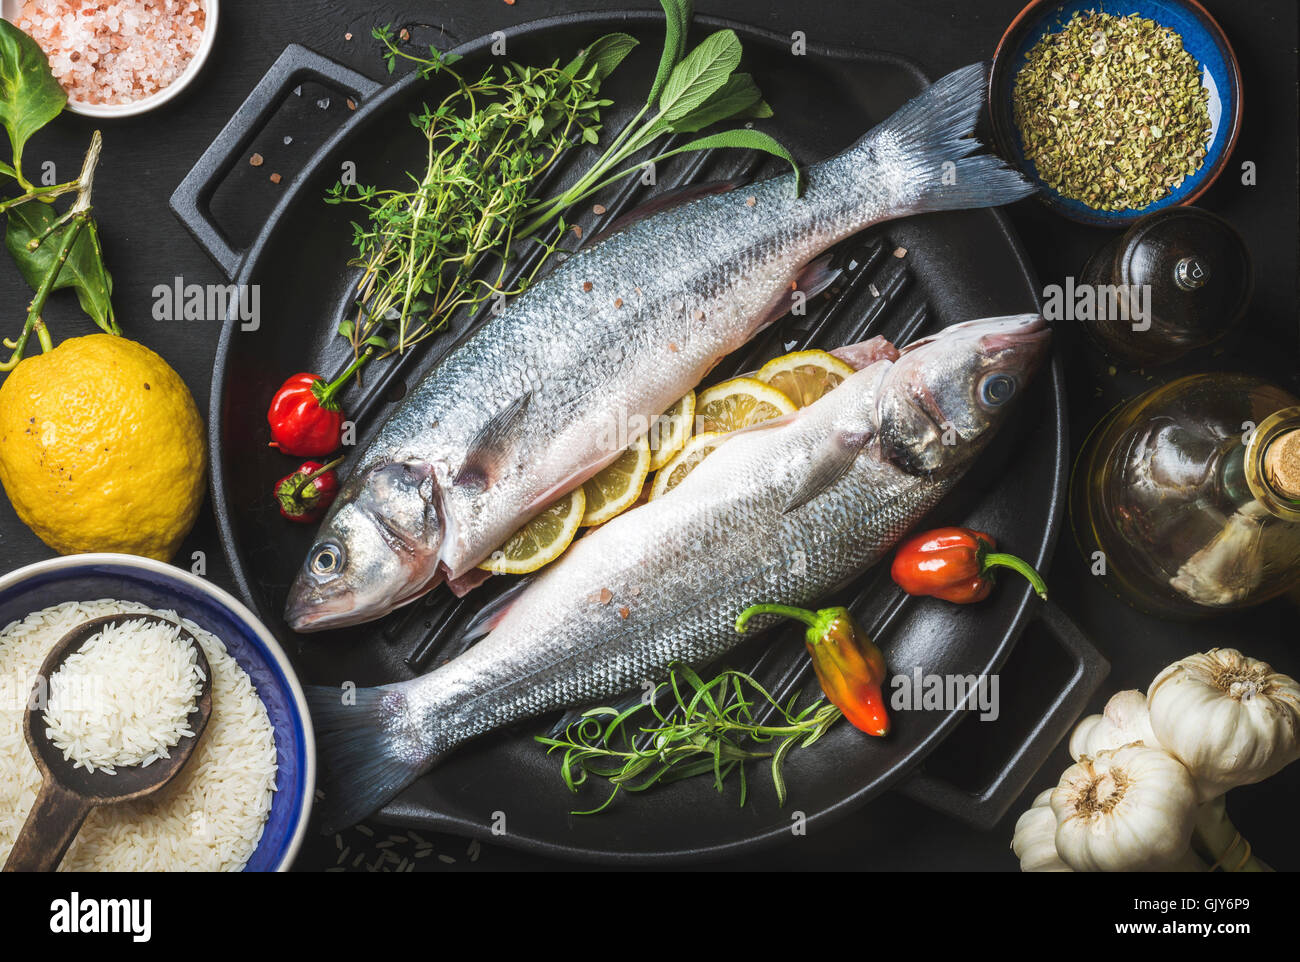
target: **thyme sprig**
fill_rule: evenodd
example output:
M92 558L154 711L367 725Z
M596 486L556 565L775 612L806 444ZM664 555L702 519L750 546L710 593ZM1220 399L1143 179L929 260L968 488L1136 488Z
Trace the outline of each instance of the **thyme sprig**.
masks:
M440 101L409 118L425 139L425 170L406 188L382 189L375 186L337 183L328 193L327 203L361 205L367 214L363 223L354 223L354 265L362 267L355 317L341 323L339 332L349 338L357 355L368 345L379 348L381 355L406 349L441 329L457 308L474 308L490 298L518 293L533 277L525 277L513 288L504 286L504 274L515 243L516 224L529 203L528 191L573 141L597 141L601 110L612 102L598 97L600 83L632 46L618 35L602 38L565 66L532 67L510 62L470 82L451 69L455 55L418 57L400 50L390 27L374 31L387 48L390 70L398 57L418 62L421 75L443 74L455 87ZM476 273L486 255L496 258L497 269L485 278ZM549 255L564 228L557 215L555 237L544 244Z
M753 677L737 670L724 670L707 683L689 667L677 662L670 667L668 680L659 684L648 698L624 711L605 706L589 710L558 737L536 736L549 753L563 751L561 774L568 788L576 794L592 775L607 780L613 789L600 806L572 814L595 814L608 808L620 791L641 792L660 784L711 773L717 791L723 792L725 780L735 772L740 783L740 804L744 806L748 793L747 762L768 760L778 803L783 805L788 794L782 768L791 750L812 745L843 716L838 708L818 700L799 708L800 691L782 705ZM772 721L760 722L757 715L766 707L775 711Z

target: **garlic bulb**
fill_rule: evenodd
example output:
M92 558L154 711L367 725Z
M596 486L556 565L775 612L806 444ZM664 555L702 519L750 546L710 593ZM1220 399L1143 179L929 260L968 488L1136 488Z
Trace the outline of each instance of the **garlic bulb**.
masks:
M1187 856L1196 814L1196 791L1190 773L1165 751L1140 745L1131 745L1087 756L1066 771L1049 799L1057 823L1056 848L1063 862L1076 871L1146 871L1176 868Z
M1085 756L1135 743L1141 743L1151 747L1160 747L1150 727L1146 697L1141 691L1130 690L1117 693L1107 702L1102 714L1089 716L1079 722L1070 739L1069 752L1076 761Z
M1156 677L1148 691L1148 709L1151 728L1162 746L1194 774L1200 801L1209 801L1233 787L1261 781L1300 757L1300 685L1291 677L1273 672L1268 664L1248 657L1233 649L1214 649L1207 653L1192 655L1169 666Z
M1022 814L1016 824L1011 848L1018 858L1022 872L1069 872L1073 870L1061 860L1057 852L1055 838L1057 825L1055 815L1050 805L1052 789L1039 794L1035 799L1031 808Z

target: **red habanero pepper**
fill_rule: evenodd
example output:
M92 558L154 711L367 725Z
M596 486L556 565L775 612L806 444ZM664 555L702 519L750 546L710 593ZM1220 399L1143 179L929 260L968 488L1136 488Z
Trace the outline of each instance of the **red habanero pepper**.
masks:
M273 397L266 416L271 430L271 445L288 454L301 457L316 457L330 454L339 448L344 414L334 396L372 354L368 350L353 362L337 380L327 383L318 374L300 373L288 378Z
M842 606L814 611L778 604L759 604L747 608L736 620L736 631L743 633L750 618L758 614L772 614L795 619L806 625L805 643L821 686L828 700L837 707L854 726L871 735L882 736L889 731L889 720L881 687L887 673L883 654Z
M1022 574L1042 599L1047 599L1047 588L1042 578L1032 566L1014 555L995 552L996 543L989 535L968 528L946 527L919 534L905 541L899 548L891 566L891 577L907 594L931 596L959 604L978 602L988 597L994 584L993 567L1008 567Z
M339 488L338 478L334 470L344 459L340 457L324 465L314 461L307 461L293 473L281 479L276 483L274 491L281 515L288 520L305 523L314 523L322 517L336 498Z

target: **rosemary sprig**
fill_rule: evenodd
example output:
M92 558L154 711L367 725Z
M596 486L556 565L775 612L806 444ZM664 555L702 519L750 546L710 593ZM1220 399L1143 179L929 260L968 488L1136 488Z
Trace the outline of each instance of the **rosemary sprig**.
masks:
M768 759L778 803L784 805L787 793L782 767L791 750L812 745L843 716L837 707L817 700L799 709L800 691L782 705L754 678L736 670L725 670L707 683L689 667L677 662L670 667L668 680L659 684L647 700L622 711L607 706L589 710L559 737L536 736L549 753L563 751L561 777L575 794L591 775L606 779L613 786L608 798L598 807L572 814L593 814L606 810L621 790L640 793L657 785L712 772L715 788L721 793L727 776L736 773L740 783L740 805L745 805L748 790L746 763ZM772 722L759 723L756 712L768 706L776 711Z

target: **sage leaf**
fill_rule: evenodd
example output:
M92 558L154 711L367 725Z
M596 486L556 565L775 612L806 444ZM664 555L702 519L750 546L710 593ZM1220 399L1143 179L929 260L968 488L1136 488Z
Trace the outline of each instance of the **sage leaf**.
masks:
M685 53L688 30L693 16L693 0L660 0L666 16L666 37L659 66L646 103L652 107L656 106L672 73L681 60Z
M660 102L660 120L670 125L704 104L725 85L728 79L739 65L742 52L740 41L731 29L716 32L705 39L675 67L664 88Z
M13 166L6 171L21 170L21 155L27 140L61 112L67 100L66 93L53 76L45 54L33 39L5 20L0 20L0 121L7 130L13 153Z
M59 216L52 205L33 200L12 208L8 212L5 243L25 280L35 291L54 268L57 254L68 231L72 229L72 221L65 222L46 236L35 250L28 249L28 243L44 234ZM102 327L111 326L113 317L111 303L112 281L95 247L88 224L76 239L52 289L74 288L83 311Z
M762 99L762 94L748 73L736 73L729 77L718 93L696 109L672 123L672 131L680 133L693 133L722 120L735 117L771 116L771 109Z
M577 76L580 71L594 66L593 78L597 85L611 74L639 43L635 38L625 33L611 33L602 36L590 44L564 68L564 72L571 77Z
M660 160L685 152L722 148L752 149L762 151L786 161L793 169L796 179L796 196L802 196L806 183L804 172L788 149L774 138L763 132L752 129L739 129L725 131L696 139L660 155L656 160Z

